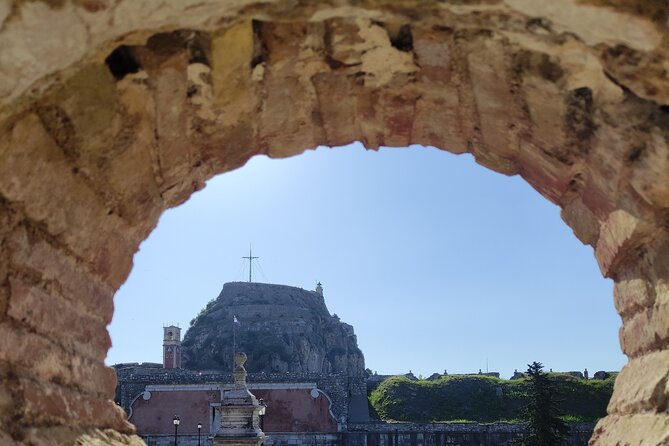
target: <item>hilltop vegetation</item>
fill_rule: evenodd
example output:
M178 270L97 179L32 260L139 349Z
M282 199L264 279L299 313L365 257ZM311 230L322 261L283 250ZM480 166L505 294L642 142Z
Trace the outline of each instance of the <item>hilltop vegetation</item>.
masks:
M372 413L376 413L379 418L386 421L428 422L437 421L469 421L478 422L519 421L522 417L522 408L527 404L528 379L506 380L493 377L477 375L447 375L434 380L416 380L401 376L394 376L383 381L379 386L372 390L369 396ZM606 415L606 408L612 393L616 374L604 380L584 380L565 374L549 373L549 379L554 382L557 390L556 399L560 400L559 407L566 421L594 421Z

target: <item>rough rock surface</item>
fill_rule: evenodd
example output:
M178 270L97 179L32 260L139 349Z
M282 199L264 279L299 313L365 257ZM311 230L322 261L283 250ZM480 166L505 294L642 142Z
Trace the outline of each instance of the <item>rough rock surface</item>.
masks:
M165 209L182 203L211 176L242 166L253 154L287 157L321 145L338 146L358 139L370 148L427 144L455 153L471 153L480 164L507 175L519 175L545 197L562 208L562 217L581 241L592 246L603 274L616 282L614 300L622 319L620 345L630 360L617 381L608 416L597 425L592 445L669 444L669 190L669 4L664 0L333 0L326 2L302 0L6 0L0 3L0 426L0 443L54 444L49 433L60 426L75 433L59 443L120 443L131 441L133 429L113 404L114 374L102 364L110 343L106 327L113 313L112 296L130 272L133 255ZM86 440L85 432L119 431L118 435Z
M362 376L364 372L364 356L358 347L353 327L340 321L338 317L330 315L322 296L315 292L289 286L257 283L235 282L225 284L219 296L206 307L193 321L185 336L183 343L183 362L185 368L196 370L200 369L231 370L233 341L233 317L236 316L239 322L235 325L237 351L242 351L248 355L249 372L343 373L352 376Z

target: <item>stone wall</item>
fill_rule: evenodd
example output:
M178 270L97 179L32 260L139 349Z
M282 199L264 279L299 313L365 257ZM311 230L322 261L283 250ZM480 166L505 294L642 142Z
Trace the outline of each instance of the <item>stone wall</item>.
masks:
M380 423L368 424L349 425L349 432L341 434L338 444L343 444L347 446L444 446L449 445L472 446L512 446L527 433L523 424L489 424L467 423L441 423L427 424L405 423ZM579 423L570 425L570 433L567 439L563 442L562 446L586 446L594 428L594 423ZM278 443L282 446L287 443Z
M122 411L113 403L114 373L103 364L110 342L106 328L113 314L113 295L126 279L139 244L149 235L164 210L182 203L212 176L238 168L256 153L285 158L321 145L336 146L359 140L367 147L429 145L456 153L471 153L479 164L506 175L519 175L560 209L562 218L581 242L592 246L603 275L615 281L614 303L622 319L620 346L630 360L620 374L606 416L595 429L593 445L669 443L669 417L667 413L669 366L669 82L666 63L669 58L669 4L662 0L503 0L445 1L379 0L318 2L185 0L65 0L33 1L0 1L0 313L0 442L4 444L51 442L127 444L138 441Z
M355 421L366 421L369 417L368 412L366 382L364 377L351 377L341 374L303 373L249 373L247 378L248 384L271 383L315 383L317 387L326 393L332 402L331 409L336 419L345 426L349 419L349 410L352 400L357 401ZM232 382L232 374L218 371L196 371L181 369L165 369L156 367L126 366L117 368L116 402L128 413L133 400L142 393L147 385L228 383ZM364 408L359 408L359 402L364 397Z
M399 423L377 424L350 425L351 430L334 434L310 433L268 433L269 437L264 446L512 446L514 441L522 438L525 431L524 425L514 424L440 423L432 424L419 424ZM570 425L571 433L562 446L586 446L594 428L594 423L580 423ZM147 436L143 437L149 446L173 446L174 436ZM181 446L197 446L197 436L180 436L177 443ZM203 446L213 446L208 438L202 436L200 440Z

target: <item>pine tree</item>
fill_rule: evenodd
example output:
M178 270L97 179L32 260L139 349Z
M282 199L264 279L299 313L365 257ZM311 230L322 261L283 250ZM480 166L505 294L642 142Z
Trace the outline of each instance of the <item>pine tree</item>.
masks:
M528 425L529 435L523 439L523 446L559 446L568 433L568 427L559 417L559 411L555 397L555 386L549 379L547 374L542 371L543 365L538 362L534 362L528 366L527 373L530 385L528 406L524 409Z

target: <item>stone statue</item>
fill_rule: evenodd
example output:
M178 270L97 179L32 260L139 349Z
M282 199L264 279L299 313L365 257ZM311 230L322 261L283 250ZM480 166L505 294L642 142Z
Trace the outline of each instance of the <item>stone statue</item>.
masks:
M238 446L260 446L267 438L260 428L259 418L265 407L260 405L255 396L248 390L246 381L247 373L244 367L247 357L244 352L235 353L235 366L233 374L234 378L234 389L222 391L221 404L217 409L220 423L212 439L215 445Z

